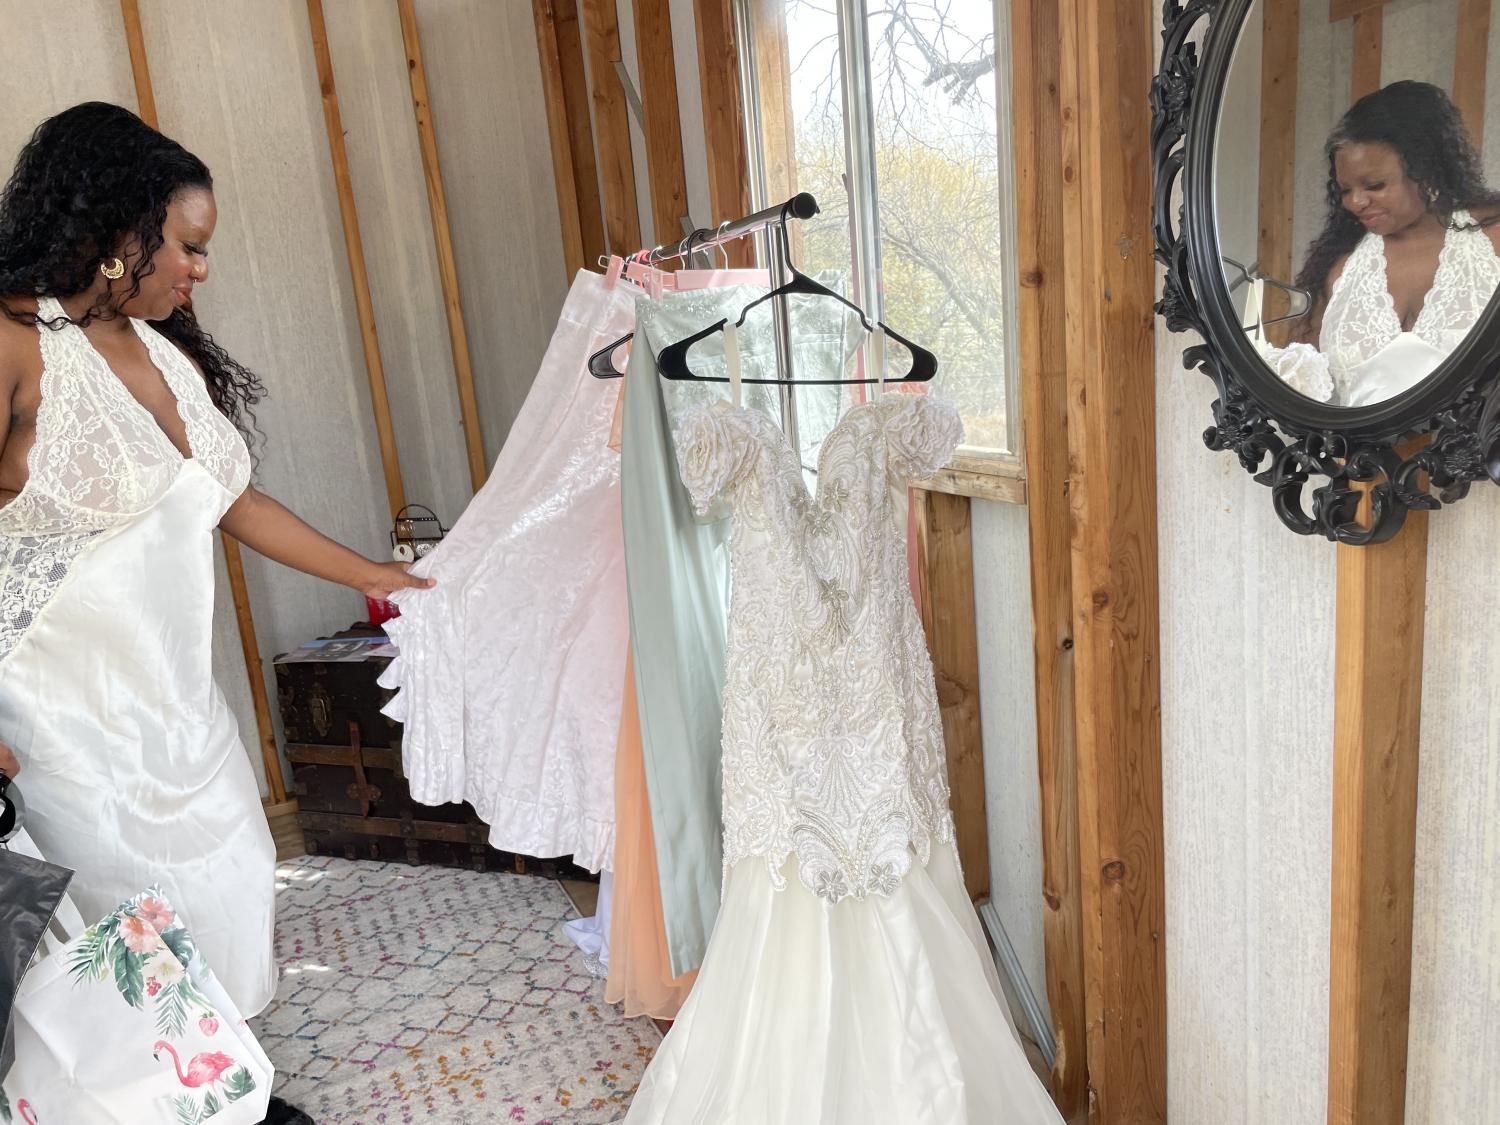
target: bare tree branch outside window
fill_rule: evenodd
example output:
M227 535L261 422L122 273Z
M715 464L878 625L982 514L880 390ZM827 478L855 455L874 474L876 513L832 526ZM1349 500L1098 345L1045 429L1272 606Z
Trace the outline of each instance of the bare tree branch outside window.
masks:
M995 0L878 0L868 12L869 69L873 90L882 286L887 321L936 351L940 361L939 389L962 411L971 447L1003 450L1007 443L1003 313L1002 156L997 146ZM848 273L851 262L837 0L770 0L786 4L797 186L818 196L825 212L804 230L804 269ZM906 363L902 355L892 357L893 367Z

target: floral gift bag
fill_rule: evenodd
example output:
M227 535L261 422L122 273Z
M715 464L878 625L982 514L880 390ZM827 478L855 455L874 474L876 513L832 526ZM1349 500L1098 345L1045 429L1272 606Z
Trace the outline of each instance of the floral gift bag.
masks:
M106 918L56 946L24 978L15 1005L15 1064L0 1086L0 1123L49 1125L255 1125L265 1117L273 1076L272 1066L235 1007L195 949L189 933L161 893L151 889L121 906Z

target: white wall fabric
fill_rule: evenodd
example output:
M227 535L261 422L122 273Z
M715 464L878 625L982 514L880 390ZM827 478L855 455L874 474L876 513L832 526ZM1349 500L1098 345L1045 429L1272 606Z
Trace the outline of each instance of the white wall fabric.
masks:
M1402 79L1415 79L1432 83L1452 93L1454 79L1458 5L1457 0L1391 0L1382 10L1381 81L1387 83Z
M1030 583L1029 526L1025 507L974 499L971 503L977 633L979 640L980 701L991 878L990 895L1042 1012L1050 1015L1046 981L1042 888L1042 845L1032 642L1033 628Z
M1429 541L1417 865L1407 1119L1413 1125L1500 1118L1500 898L1493 875L1500 857L1500 656L1493 623L1500 598L1480 579L1500 542L1500 495L1485 481L1464 502L1432 518ZM1422 77L1451 89L1457 16L1455 0L1397 0L1387 11L1381 78ZM1482 154L1488 182L1500 184L1500 82L1494 78L1500 55L1500 21L1490 21L1490 66Z
M1407 1125L1446 1125L1451 1122L1500 1120L1500 886L1494 874L1500 869L1500 638L1494 625L1500 616L1500 595L1487 579L1500 548L1500 489L1481 481L1466 500L1431 517L1425 635L1411 1023L1409 1045Z
M135 108L135 96L119 4L113 0L78 0L72 6L66 35L58 35L59 23L55 0L12 0L5 7L5 34L0 39L0 91L4 97L4 111L0 118L0 158L7 178L20 149L40 121L57 110L86 100L102 100Z
M682 238L676 224L671 229L658 233L655 228L653 207L651 203L650 180L643 126L626 102L641 240L645 247ZM640 71L636 46L634 5L632 0L616 0L617 20L621 57L625 71L637 95L641 92ZM680 104L683 92L679 88L678 95ZM629 254L632 248L626 248L623 252ZM618 253L616 248L610 247L611 252Z
M356 202L392 412L402 422L397 438L404 478L409 479L408 500L430 506L451 526L469 499L471 491L456 383L399 18L396 5L369 5L360 0L328 0L325 15ZM431 64L444 69L449 61L440 55ZM342 260L331 263L347 272Z
M566 276L555 182L531 5L490 0L418 0L416 8L425 60L439 154L443 170L488 463L492 464L529 390L572 280ZM424 227L429 221L424 194L402 207L408 222ZM358 4L358 10L376 12L384 6Z
M1305 0L1301 7L1301 31L1299 35L1295 140L1296 163L1291 273L1295 276L1306 257L1307 248L1322 227L1327 212L1325 143L1330 130L1350 105L1352 36L1349 21L1331 24L1328 17L1328 0Z
M210 258L211 279L195 302L203 323L235 357L262 375L271 393L257 413L268 440L258 474L260 486L331 536L374 558L388 555L389 513L305 7L299 3L223 5L203 0L142 0L142 23L162 128L203 158L215 174L220 219ZM565 295L560 228L530 6L471 0L418 0L417 7L487 454L492 462L525 396ZM393 6L329 0L326 21L407 498L433 507L451 525L471 494L399 22ZM83 99L100 98L136 108L120 10L114 0L76 0L70 20L57 20L55 5L25 0L7 9L7 34L0 42L0 88L6 93L0 147L8 162L41 119ZM365 617L361 595L277 566L246 551L247 579L274 712L271 656ZM217 677L233 704L258 774L262 772L253 709L222 561L214 647Z
M1200 440L1214 395L1208 379L1180 367L1181 350L1191 339L1158 330L1157 450L1161 613L1161 677L1167 924L1169 1111L1173 1120L1234 1125L1320 1125L1326 1115L1335 558L1330 544L1295 536L1277 521L1266 489L1250 480L1232 456L1210 452Z
M710 202L700 83L694 0L669 0L680 129L683 139L685 179L690 216L678 216L669 230L656 231L650 191L650 174L643 131L632 110L628 112L642 246L676 242L685 236L680 219L690 217L694 227L708 227L738 215L713 215ZM635 16L633 0L616 0L622 60L636 92L640 93L640 72L636 43Z
M684 139L686 195L693 223L699 227L707 227L738 216L714 214L711 206L705 141L697 140L704 137L704 127L695 6L694 0L670 0L681 129Z
M1209 453L1198 441L1213 393L1204 377L1180 368L1180 353L1192 338L1158 336L1158 451L1162 610L1162 707L1166 842L1170 1114L1174 1119L1242 1125L1316 1125L1326 1116L1334 657L1335 552L1331 543L1295 536L1275 519L1268 494L1227 455ZM1481 482L1468 499L1432 518L1429 556L1408 1098L1408 1125L1500 1118L1500 893L1493 877L1500 853L1500 647L1493 628L1500 597L1477 576L1500 549L1500 490Z

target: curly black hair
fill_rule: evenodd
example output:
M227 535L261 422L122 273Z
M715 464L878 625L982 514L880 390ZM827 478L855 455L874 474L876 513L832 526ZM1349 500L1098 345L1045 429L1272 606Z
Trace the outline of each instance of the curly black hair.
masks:
M1353 143L1384 143L1396 151L1407 174L1430 201L1429 208L1454 229L1476 230L1497 220L1494 214L1477 222L1454 227L1451 217L1455 211L1492 208L1500 204L1500 193L1486 187L1477 153L1455 105L1441 88L1424 82L1405 80L1394 82L1358 100L1344 115L1326 141L1328 214L1323 229L1313 241L1295 284L1314 296L1315 321L1328 299L1326 280L1335 263L1354 249L1366 232L1357 218L1344 207L1335 164L1338 149Z
M68 323L17 310L6 301L21 296L67 298L90 289L104 260L113 257L122 240L137 239L140 249L123 296L101 299L73 324L118 316L118 305L138 294L141 280L153 271L152 257L161 246L168 204L176 193L187 188L212 189L212 176L203 161L120 106L88 101L43 121L23 148L0 198L0 311L13 320L56 330ZM232 359L199 324L189 306L151 324L200 366L214 404L253 444L260 437L252 407L266 396L261 378Z

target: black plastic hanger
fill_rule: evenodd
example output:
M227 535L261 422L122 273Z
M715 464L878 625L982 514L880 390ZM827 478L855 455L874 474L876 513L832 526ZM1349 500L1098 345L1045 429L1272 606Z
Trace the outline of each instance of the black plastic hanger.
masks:
M625 371L614 365L613 357L615 352L633 339L634 332L626 334L605 347L591 354L587 362L587 369L592 376L598 379L618 379L624 377ZM642 251L623 262L626 268L637 262L646 262L652 256ZM682 256L694 236L690 236L678 244L678 254L669 256ZM659 252L664 248L657 246L652 254ZM602 265L606 259L601 259Z
M1288 303L1295 311L1262 322L1263 326L1305 317L1313 303L1311 294L1305 290L1259 272L1257 265L1247 266L1226 255L1221 255L1222 262L1235 268L1236 273L1228 284L1228 291L1232 294L1241 286L1258 280L1295 298L1300 298L1302 303L1299 309L1295 300Z
M632 332L591 354L587 362L587 367L590 374L597 379L616 379L624 377L625 372L615 367L613 358L615 351L633 339L634 333Z
M912 355L912 366L904 376L883 380L878 377L854 379L743 378L744 383L794 385L845 385L887 382L927 382L935 376L938 362L932 352L914 343L881 322L877 322L887 336L908 349ZM686 338L667 345L657 357L657 365L662 376L669 379L717 382L729 382L728 376L705 376L694 373L687 364L687 353L693 345L724 329L729 321L725 318ZM835 291L792 268L790 280L746 305L735 322L736 327L743 326L750 311L769 300L794 294L828 297L833 298L856 313L866 331L873 331L875 327L861 308Z

